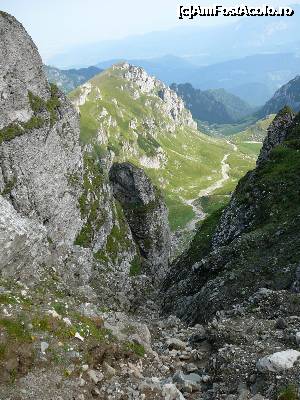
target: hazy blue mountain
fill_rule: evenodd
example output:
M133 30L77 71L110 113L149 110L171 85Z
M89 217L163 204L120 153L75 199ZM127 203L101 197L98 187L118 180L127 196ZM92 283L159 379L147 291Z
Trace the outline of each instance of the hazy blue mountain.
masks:
M287 47L291 52L299 52L300 34L299 26L300 22L300 5L294 5L295 15L291 17L277 17L243 18L220 26L208 27L193 24L181 26L175 29L133 36L119 40L113 40L76 46L67 50L63 53L57 55L48 60L50 64L64 67L96 65L100 60L117 59L145 59L164 56L166 54L173 54L180 57L188 57L190 61L199 65L206 65L253 54L271 52L286 52Z
M207 92L212 94L217 101L222 103L225 107L227 112L230 116L234 122L240 120L249 115L253 112L253 107L237 96L223 89L212 89Z
M87 81L102 71L100 68L93 66L87 68L75 69L62 70L55 67L49 66L45 66L45 70L49 81L56 84L60 88L66 93L70 92L80 85Z
M298 75L293 79L276 91L274 95L257 113L258 117L263 117L270 114L275 114L284 107L287 106L291 107L296 112L300 111L300 76Z
M203 91L199 89L195 89L191 84L186 83L184 84L173 84L170 86L172 90L176 91L179 96L183 99L187 108L191 111L193 118L199 121L203 121L215 124L230 124L235 122L250 114L253 110L250 106L236 96L229 93L223 89Z
M223 88L239 96L251 104L256 105L262 104L269 99L276 90L286 82L295 76L300 70L300 57L290 53L283 54L265 54L249 56L241 59L237 59L200 68L192 74L190 73L189 82L198 88L205 89Z

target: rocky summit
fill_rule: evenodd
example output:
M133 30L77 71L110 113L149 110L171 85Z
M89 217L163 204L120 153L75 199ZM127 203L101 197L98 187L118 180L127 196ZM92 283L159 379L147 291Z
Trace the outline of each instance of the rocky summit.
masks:
M0 398L6 400L299 400L300 322L300 247L299 235L300 215L300 116L286 106L277 114L269 128L257 164L234 143L208 138L198 132L191 116L177 94L141 69L125 63L112 68L82 85L71 94L73 105L57 87L47 81L41 59L33 42L20 23L10 15L0 11ZM172 261L169 256L173 246L168 221L168 207L175 194L186 207L193 208L196 232L189 246ZM241 176L236 171L241 160L255 168L240 180L228 203L211 208L206 219L196 206L192 196L208 197ZM202 176L190 198L185 194L193 188L194 174L185 169L197 164ZM167 180L172 178L172 191L166 190ZM215 170L213 155L222 171ZM181 187L181 182L189 179L188 185Z

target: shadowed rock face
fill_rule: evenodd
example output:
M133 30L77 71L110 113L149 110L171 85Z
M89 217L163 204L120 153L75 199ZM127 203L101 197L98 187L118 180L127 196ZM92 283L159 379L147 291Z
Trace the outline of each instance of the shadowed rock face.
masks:
M239 201L239 189L237 189L233 195L229 205L224 212L221 218L220 222L213 239L213 247L216 248L229 243L245 231L250 229L255 222L257 214L258 205L263 194L260 190L255 189L256 175L256 170L248 173L247 176L248 186L252 185L254 189L251 194L252 200L251 204ZM283 142L286 138L290 127L296 115L288 108L286 107L280 111L268 129L268 134L264 141L260 154L257 161L257 166L259 167L269 159L272 149Z
M240 180L230 202L221 215L210 216L200 228L187 253L176 260L171 268L163 287L163 307L166 313L175 313L191 324L210 320L218 312L241 306L254 292L263 288L297 291L299 286L300 241L299 237L300 209L299 187L300 183L300 156L299 152L300 134L300 115L295 116L290 110L284 109L278 114L270 128L268 136L265 141L257 167Z
M161 196L151 182L142 169L136 167L130 163L114 163L110 171L110 180L112 184L115 198L119 201L123 209L126 218L144 261L144 272L151 276L156 280L161 279L167 271L170 248L170 232L168 224L168 214L166 206Z
M288 107L284 107L277 115L268 129L268 133L265 139L259 156L257 161L257 165L261 164L262 162L267 160L269 156L272 149L277 145L281 144L285 140L287 135L288 129L291 125L295 117L295 113Z

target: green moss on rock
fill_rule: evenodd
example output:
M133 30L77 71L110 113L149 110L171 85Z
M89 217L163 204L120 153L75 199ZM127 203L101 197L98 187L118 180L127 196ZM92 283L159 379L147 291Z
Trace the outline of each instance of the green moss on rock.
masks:
M130 276L137 276L141 274L141 261L139 256L137 254L132 261L131 263L130 270Z

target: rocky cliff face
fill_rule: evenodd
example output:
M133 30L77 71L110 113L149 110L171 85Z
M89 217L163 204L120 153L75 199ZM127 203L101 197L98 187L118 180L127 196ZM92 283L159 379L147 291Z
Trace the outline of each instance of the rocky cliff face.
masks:
M42 64L36 48L22 26L13 17L2 14L0 18L1 30L1 39L0 52L1 56L0 75L1 106L0 128L0 193L11 201L15 209L23 215L35 219L46 227L49 238L57 244L62 242L73 243L76 235L82 224L77 204L81 190L82 170L82 156L79 144L79 128L78 119L73 108L67 99L52 86L47 83Z
M0 105L1 109L0 124L0 129L16 121L26 122L34 115L28 95L28 90L45 101L50 98L50 91L44 74L41 60L36 47L30 38L26 33L22 25L11 16L5 13L1 12L0 17L1 33L0 56L0 67L1 71L0 82Z
M270 127L261 155L265 159L259 162L257 168L245 176L239 183L228 206L221 215L212 215L200 228L189 250L176 261L165 283L164 289L168 288L165 294L164 306L165 310L175 312L188 321L193 323L210 319L218 312L239 306L257 290L261 288L280 289L293 289L298 278L296 272L300 261L298 229L299 223L299 156L298 152L299 138L299 115L295 118L291 112L284 110L275 119L274 125ZM278 131L283 139L278 141ZM274 143L272 150L268 144Z
M256 223L258 218L257 211L260 207L261 199L265 194L254 187L257 179L257 171L253 171L248 173L247 177L242 181L234 194L228 207L224 212L213 238L213 248L217 248L221 246L229 243L246 231L251 229L252 225ZM268 134L264 141L263 146L257 161L257 165L260 166L270 158L270 155L273 149L284 141L287 137L289 129L295 117L293 111L285 107L275 118L268 129ZM240 197L240 192L245 186L245 180L248 186L252 185L254 190L248 195L251 196L251 201L243 202Z
M155 282L160 282L165 275L168 269L168 263L170 251L170 232L168 222L168 213L167 208L159 192L153 185L142 169L136 167L129 163L124 163L120 164L116 163L112 167L110 171L110 179L113 185L114 194L116 198L120 203L123 209L134 238L137 244L143 260L142 271L154 278Z
M1 248L0 255L0 272L2 277L12 277L16 279L33 279L38 266L46 261L50 254L48 247L47 236L47 232L44 226L35 222L34 221L19 214L9 202L0 195L0 244Z
M268 160L270 153L274 147L282 143L286 139L289 127L290 127L295 117L295 113L292 109L288 107L284 107L277 115L269 127L267 132L267 136L263 143L263 146L257 161L258 165L264 161Z
M120 206L115 203L108 176L111 163L109 157L103 157L91 146L81 147L78 115L69 101L55 86L47 82L40 57L34 44L22 26L11 16L1 12L0 17L1 37L0 52L1 56L0 67L0 187L1 209L1 246L0 266L3 276L9 275L17 278L35 276L35 281L39 280L40 266L54 266L61 277L71 283L75 287L80 287L87 296L99 296L103 301L116 299L122 303L124 295L128 299L123 303L127 308L130 301L132 287L131 276L136 276L136 265L140 263L137 248ZM32 265L31 273L28 272L28 264Z

